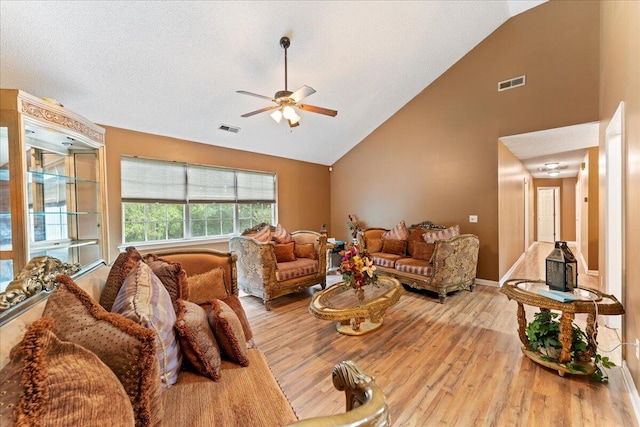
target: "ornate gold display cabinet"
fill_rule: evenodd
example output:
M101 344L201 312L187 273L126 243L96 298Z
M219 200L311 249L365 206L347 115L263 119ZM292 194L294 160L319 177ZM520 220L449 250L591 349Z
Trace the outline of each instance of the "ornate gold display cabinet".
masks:
M82 270L86 270L102 261L107 255L107 246L104 129L54 102L41 99L18 90L0 88L0 292L4 292L10 281L33 257L52 256L65 263L80 264Z

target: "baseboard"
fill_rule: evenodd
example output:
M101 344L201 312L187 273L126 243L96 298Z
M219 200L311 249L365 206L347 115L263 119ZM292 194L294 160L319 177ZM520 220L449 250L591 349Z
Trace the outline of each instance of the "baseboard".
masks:
M475 284L480 285L492 287L501 287L501 284L498 282L490 280L476 278L475 280Z
M622 371L624 383L624 387L627 394L632 404L637 423L640 423L640 397L634 382L627 365L623 359L622 366Z
M522 253L520 257L518 259L512 266L503 276L500 280L498 286L502 286L515 270L519 265L522 261L523 262L526 256L526 253ZM476 281L478 280L477 278Z

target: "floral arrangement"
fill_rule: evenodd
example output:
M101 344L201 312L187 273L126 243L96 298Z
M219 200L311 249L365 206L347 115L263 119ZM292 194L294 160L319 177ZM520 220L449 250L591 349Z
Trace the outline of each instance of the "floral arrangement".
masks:
M344 252L339 270L341 272L344 284L346 286L352 287L356 291L360 290L363 286L377 283L376 267L373 263L370 254L361 248L361 246L356 244L348 248Z
M361 225L360 223L354 215L349 214L348 217L347 225L349 229L352 239L356 240L363 234L363 230Z

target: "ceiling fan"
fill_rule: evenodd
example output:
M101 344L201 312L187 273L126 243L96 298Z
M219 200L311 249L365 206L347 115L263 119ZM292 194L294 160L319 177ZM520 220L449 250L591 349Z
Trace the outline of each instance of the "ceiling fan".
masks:
M248 95L269 100L277 104L244 114L240 117L249 117L266 111L275 110L271 115L274 120L279 123L284 116L288 124L291 128L299 126L300 116L295 112L295 108L305 111L327 115L333 117L337 116L337 111L321 107L305 104L299 104L300 101L316 92L313 88L305 85L293 92L287 90L287 50L290 45L290 40L287 36L280 39L280 46L284 48L285 80L285 89L275 93L274 97L265 96L245 91L237 91L237 93Z

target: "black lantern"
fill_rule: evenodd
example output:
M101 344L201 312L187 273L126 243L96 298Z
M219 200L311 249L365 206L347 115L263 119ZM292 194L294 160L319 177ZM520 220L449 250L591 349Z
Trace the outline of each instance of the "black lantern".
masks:
M546 284L551 289L566 292L571 291L578 286L578 271L577 262L575 257L568 247L566 241L555 241L555 247L546 259Z

